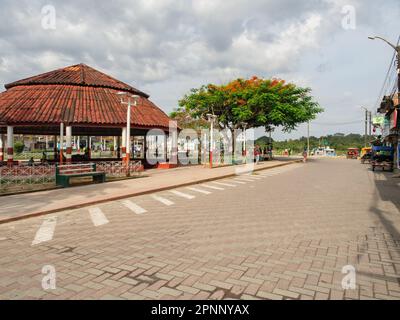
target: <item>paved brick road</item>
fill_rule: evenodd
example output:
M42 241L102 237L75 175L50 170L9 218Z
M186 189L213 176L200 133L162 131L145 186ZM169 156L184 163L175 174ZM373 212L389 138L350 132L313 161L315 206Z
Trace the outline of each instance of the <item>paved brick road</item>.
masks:
M16 222L0 225L0 299L99 299L308 299L400 299L400 293L400 193L399 179L390 178L389 174L373 173L356 161L336 159L318 159L306 164L297 164L265 171L249 177L231 178L185 188L138 197ZM341 284L343 278L342 267L351 264L356 268L356 290L343 290ZM41 272L44 265L53 265L56 271L56 290L43 290L41 283L44 276Z

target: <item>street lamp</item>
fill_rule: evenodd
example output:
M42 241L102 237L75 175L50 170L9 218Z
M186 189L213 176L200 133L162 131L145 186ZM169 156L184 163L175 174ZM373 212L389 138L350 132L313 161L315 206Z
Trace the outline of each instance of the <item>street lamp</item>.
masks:
M243 151L245 159L246 159L246 128L248 124L247 122L241 122L241 125L243 129Z
M130 147L131 149L130 142L130 133L131 113L131 98L133 98L133 104L136 108L137 104L137 101L139 97L138 95L133 95L126 92L120 92L116 93L121 97L121 104L125 104L128 106L127 110L127 114L126 135L126 155L125 160L127 165L129 165L130 157ZM123 97L127 97L127 102L123 101Z
M212 168L213 164L213 159L214 141L213 137L214 133L214 122L217 118L217 116L212 114L207 114L208 121L210 122L210 148L209 152L210 156L209 158L210 162L210 168Z
M383 38L378 36L373 36L375 37L370 36L369 39L372 40L378 39L383 41L393 48L395 50L397 57L397 66L398 84L398 104L400 104L400 45L395 45Z

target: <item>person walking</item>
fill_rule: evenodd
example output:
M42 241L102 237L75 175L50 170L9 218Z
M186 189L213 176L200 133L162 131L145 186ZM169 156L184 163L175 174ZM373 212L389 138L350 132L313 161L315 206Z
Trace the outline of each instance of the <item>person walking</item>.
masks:
M308 154L307 150L304 150L303 153L303 162L306 163L308 155Z
M260 148L257 144L254 149L254 153L256 161L256 165L260 164L259 163L260 157Z

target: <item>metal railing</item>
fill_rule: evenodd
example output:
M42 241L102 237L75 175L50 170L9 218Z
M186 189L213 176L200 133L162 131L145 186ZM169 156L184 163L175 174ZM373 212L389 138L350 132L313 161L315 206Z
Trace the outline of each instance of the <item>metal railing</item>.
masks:
M55 165L45 164L40 165L26 166L27 165L9 166L11 167L6 166L0 167L0 193L17 192L35 189L37 189L55 186Z
M0 194L37 190L44 189L56 186L56 165L52 164L39 164L31 166L27 165L4 166L0 167ZM141 162L142 161L131 161L128 165L120 161L101 161L96 163L96 171L105 172L107 177L116 178L120 178L135 175L133 174L140 175L143 168ZM87 162L83 162L80 164L88 164Z
M141 172L142 166L141 161L130 161L128 166L125 162L119 161L99 161L101 162L96 162L96 170L99 171L105 172L107 177L121 177L128 176L134 174L140 174Z

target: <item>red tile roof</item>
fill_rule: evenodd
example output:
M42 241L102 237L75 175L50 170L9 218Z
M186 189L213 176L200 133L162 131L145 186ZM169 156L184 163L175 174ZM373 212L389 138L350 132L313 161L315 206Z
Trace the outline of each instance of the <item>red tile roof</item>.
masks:
M79 64L59 69L35 76L16 81L5 85L6 89L21 85L55 84L87 86L92 87L103 87L126 91L143 96L148 99L149 95L129 85L84 64Z
M137 107L132 107L131 125L138 126L168 128L169 118L164 112L148 99L148 95L136 89L90 67L81 64L47 73L8 84L5 92L0 93L0 122L4 124L58 124L62 122L67 124L84 126L90 124L96 124L104 126L123 126L126 122L126 116L127 106L120 103L120 98L116 95L120 91L125 91L139 95Z

